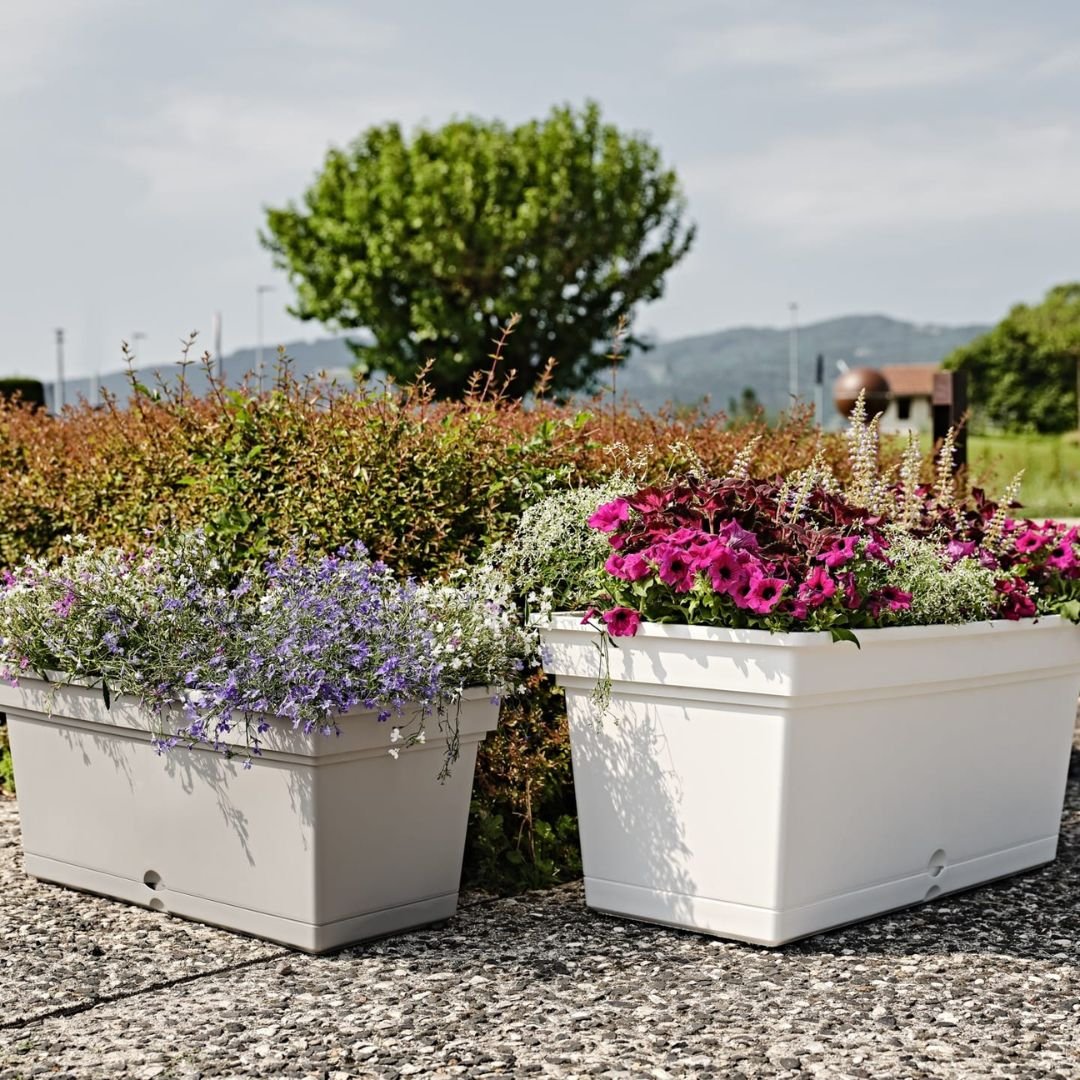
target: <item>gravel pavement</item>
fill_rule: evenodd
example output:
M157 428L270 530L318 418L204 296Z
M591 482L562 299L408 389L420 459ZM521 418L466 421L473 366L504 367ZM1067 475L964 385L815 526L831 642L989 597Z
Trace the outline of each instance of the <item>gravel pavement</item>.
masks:
M1059 859L1052 867L774 951L588 914L578 884L506 900L467 897L452 923L320 958L29 880L22 873L16 803L0 804L0 1080L28 1077L414 1077L482 1076L704 1078L811 1077L894 1079L999 1077L1080 1079L1080 753L1074 753Z

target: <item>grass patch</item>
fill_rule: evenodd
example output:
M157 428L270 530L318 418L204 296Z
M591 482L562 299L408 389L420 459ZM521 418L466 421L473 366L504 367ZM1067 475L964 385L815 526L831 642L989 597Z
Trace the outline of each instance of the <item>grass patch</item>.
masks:
M972 436L969 441L969 465L973 481L986 489L989 495L996 498L1016 473L1024 469L1022 493L1025 514L1034 518L1049 517L1080 517L1080 443L1074 433L1065 435L1020 435Z

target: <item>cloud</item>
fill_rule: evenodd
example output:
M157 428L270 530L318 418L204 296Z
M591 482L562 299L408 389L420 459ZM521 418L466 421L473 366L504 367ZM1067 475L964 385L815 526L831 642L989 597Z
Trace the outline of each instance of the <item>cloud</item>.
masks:
M310 180L330 145L344 145L368 126L393 120L408 125L428 119L432 96L341 99L334 101L284 101L234 94L178 92L136 126L115 131L113 155L136 174L146 186L144 209L174 213L203 213L209 204L240 194L254 207L265 201L295 194ZM438 99L440 112L453 109L453 99L445 95Z
M1035 127L971 132L952 137L913 129L887 129L818 137L796 137L778 141L760 151L688 163L682 174L691 197L721 205L725 217L767 229L801 245L818 245L869 233L894 234L910 227L1003 219L1040 219L1080 213L1080 129L1062 123Z
M829 28L819 19L812 24L793 20L753 21L688 36L675 47L672 60L681 71L690 72L727 66L785 71L823 89L840 92L885 90L959 83L1016 62L1017 48L1015 38L1009 41L990 38L967 38L961 43L941 43L942 31L936 21L908 17L903 21Z
M324 3L281 8L269 18L267 28L270 33L297 48L325 52L347 53L351 56L364 56L385 51L399 43L400 29L396 24L371 18L352 8L342 8Z
M87 23L97 19L125 0L96 0L92 5L83 0L1 0L0 5L0 97L17 95L48 83L61 68L66 60L82 43L80 39Z

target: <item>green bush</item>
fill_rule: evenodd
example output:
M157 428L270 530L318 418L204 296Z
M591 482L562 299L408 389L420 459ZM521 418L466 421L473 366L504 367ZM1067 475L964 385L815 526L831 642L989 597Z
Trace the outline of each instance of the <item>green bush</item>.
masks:
M38 380L25 377L5 377L0 379L0 398L7 400L17 400L28 405L44 408L46 403L44 384Z

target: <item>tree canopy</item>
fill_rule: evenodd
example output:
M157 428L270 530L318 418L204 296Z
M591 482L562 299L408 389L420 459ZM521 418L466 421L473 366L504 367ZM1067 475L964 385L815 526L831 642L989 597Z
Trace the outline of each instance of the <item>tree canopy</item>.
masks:
M551 356L557 361L551 385L557 392L589 387L600 367L610 364L605 343L622 317L631 322L637 304L661 297L665 273L687 253L695 230L684 222L685 202L676 176L647 139L604 123L597 105L555 108L546 119L514 127L473 119L456 120L436 130L419 129L408 139L396 123L370 128L346 149L332 148L300 204L267 210L267 228L260 238L297 289L293 314L339 329L367 331L353 346L361 371L379 370L406 380L432 360L428 378L440 395L459 395L473 373L490 369L493 338L513 312L522 316L505 354L505 376L516 370L509 392L519 396L528 392ZM624 345L643 345L629 332Z
M950 354L944 361L944 367L969 373L969 398L980 422L1012 431L1061 432L1077 427L1077 383L1080 360L1080 282L1053 287L1039 305L1016 305L1002 321L990 331Z

